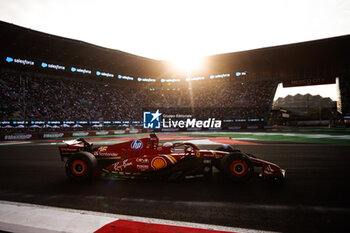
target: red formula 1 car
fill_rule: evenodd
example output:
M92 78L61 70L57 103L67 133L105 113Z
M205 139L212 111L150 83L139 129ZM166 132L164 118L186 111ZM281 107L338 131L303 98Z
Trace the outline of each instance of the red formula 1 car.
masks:
M122 143L112 145L93 148L92 145L83 139L78 139L64 142L67 145L59 147L62 161L65 161L65 166L66 172L69 178L75 181L83 181L101 173L123 178L158 178L174 180L200 176L211 176L213 165L235 182L245 182L249 180L254 172L254 168L259 168L260 172L259 174L262 178L282 181L285 177L285 171L275 164L259 159L252 155L246 154L225 144L217 150L203 150L191 143L174 143L166 142L160 146L158 137L154 134L152 134L148 137L132 140Z

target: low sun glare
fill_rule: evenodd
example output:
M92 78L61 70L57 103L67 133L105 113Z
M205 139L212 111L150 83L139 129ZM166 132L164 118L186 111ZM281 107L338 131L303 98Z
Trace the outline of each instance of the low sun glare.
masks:
M186 56L188 57L182 56L178 56L170 61L175 69L183 73L189 74L196 71L200 69L202 65L202 58L194 56Z

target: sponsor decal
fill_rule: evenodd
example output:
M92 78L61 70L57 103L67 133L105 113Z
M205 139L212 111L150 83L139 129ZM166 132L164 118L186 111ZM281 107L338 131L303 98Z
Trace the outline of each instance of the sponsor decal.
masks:
M18 58L6 57L6 61L9 63L13 63L12 62L24 65L29 65L34 66L35 62L34 64L34 61L32 61L24 59L25 60Z
M131 144L131 149L142 149L143 148L143 144L141 140L134 140Z
M166 166L166 162L164 158L160 157L157 157L153 159L151 163L152 168L155 170L157 170L165 167Z
M136 161L138 163L149 163L149 159L147 158L137 158Z
M7 140L27 140L31 138L32 138L32 134L23 134L19 135L5 135L4 139Z
M243 72L236 72L236 77L245 76L247 75L247 72L245 71Z
M98 150L99 151L106 151L107 150L107 146L101 146L103 147L99 147Z
M64 133L52 133L50 134L45 134L44 133L43 138L60 138L64 136Z
M60 124L62 122L58 121L48 121L47 124Z
M15 60L11 57L6 57L6 61L9 63L13 62Z
M27 60L25 59L26 60L18 59L14 59L15 64L16 63L19 63L23 65L29 65L33 66L35 63L32 61Z
M137 169L138 169L142 171L148 170L149 169L149 165L137 165Z
M73 121L63 121L63 124L75 124L75 122Z
M218 75L210 75L210 79L214 79L221 78L230 77L230 74L220 74Z
M65 70L65 66L61 66L56 64L50 64L43 62L42 61L41 66L44 68L48 68L58 70Z
M45 121L31 121L30 124L45 124Z
M114 76L114 74L108 73L106 72L96 71L96 75L98 76L111 77L113 78Z
M134 78L129 76L118 75L118 79L130 80L134 80Z
M168 82L172 83L176 82L180 82L180 79L166 79L162 78L161 80L162 84L164 82Z
M248 120L244 119L235 119L235 122L246 122Z
M71 72L76 72L86 74L91 74L92 73L91 70L83 69L81 68L71 67Z
M119 163L119 162L114 164L114 170L120 172L127 167L132 165L132 163L127 161L129 160L128 159L124 160L125 161Z
M137 81L140 82L156 82L156 79L148 78L144 78L138 77Z

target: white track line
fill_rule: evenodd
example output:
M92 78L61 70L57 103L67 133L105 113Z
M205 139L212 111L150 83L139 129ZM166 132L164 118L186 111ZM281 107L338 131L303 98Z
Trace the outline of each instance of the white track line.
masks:
M0 146L12 145L27 144L32 142L29 141L17 141L19 142L13 141L10 141L6 142L0 142Z
M0 230L12 232L31 233L55 233L59 232L80 233L93 232L105 225L119 219L149 223L196 228L223 231L245 233L271 233L269 232L250 229L212 225L177 221L157 219L123 215L102 213L98 212L60 208L14 202L0 201Z
M49 232L47 233L65 232L78 233L93 232L105 225L118 219L113 217L101 216L95 214L82 211L72 211L64 209L19 203L0 201L0 230L12 232L21 232L40 233Z

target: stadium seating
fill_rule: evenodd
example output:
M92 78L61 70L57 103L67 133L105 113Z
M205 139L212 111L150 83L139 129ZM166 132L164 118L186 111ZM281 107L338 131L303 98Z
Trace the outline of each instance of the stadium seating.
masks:
M142 86L122 86L115 84L75 78L59 77L49 77L31 73L1 71L0 87L2 91L0 97L2 104L0 110L1 120L15 120L70 121L127 120L131 121L135 120L142 121L142 114L143 110L161 109L169 114L174 113L190 114L198 119L206 119L211 116L220 119L249 118L263 118L268 116L271 106L274 93L276 89L277 83L273 81L255 81L241 80L221 82L210 81L199 85L193 85L192 89L187 86L150 85Z

